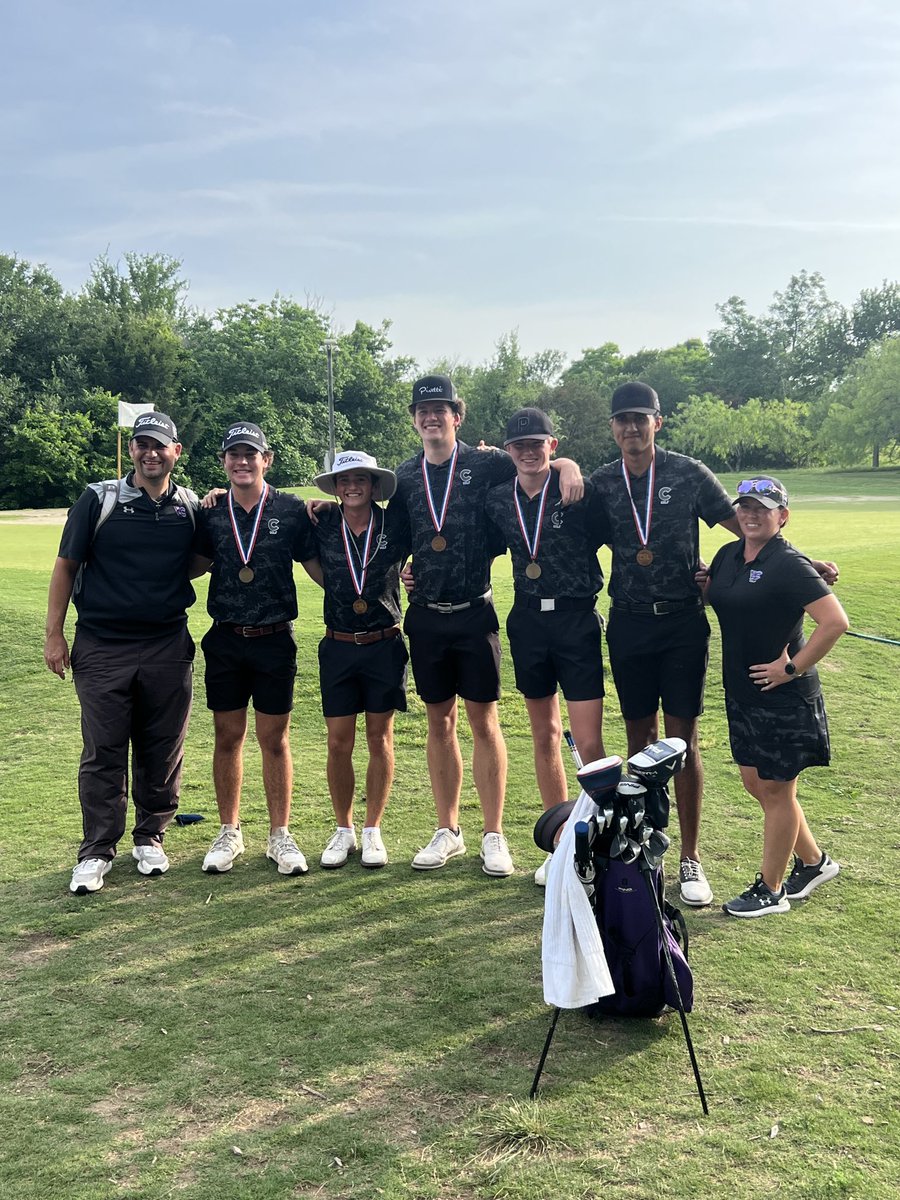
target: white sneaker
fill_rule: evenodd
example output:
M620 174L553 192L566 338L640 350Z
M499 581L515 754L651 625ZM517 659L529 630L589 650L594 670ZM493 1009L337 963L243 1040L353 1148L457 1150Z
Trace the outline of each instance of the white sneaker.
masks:
M101 890L104 885L104 878L111 868L112 861L100 858L90 858L77 863L73 871L69 889L75 895L84 895Z
M480 854L483 864L483 872L489 876L504 877L513 874L514 868L506 839L502 834L494 832L484 834Z
M202 871L212 873L224 873L231 870L235 859L244 852L244 844L242 835L239 825L223 825L219 834L203 860Z
M146 876L154 876L163 874L168 871L170 866L169 859L160 847L149 845L135 845L132 851L132 856L137 862L137 868L140 873Z
M418 852L412 861L412 869L423 870L434 870L444 867L449 859L467 853L461 829L456 834L448 828L438 828L429 844Z
M309 868L306 859L292 836L286 827L282 827L269 835L267 841L266 857L277 863L278 873L289 876L306 874Z
M345 865L350 854L357 850L357 840L355 830L347 830L338 828L329 840L320 857L320 866L325 869L336 869Z
M381 836L380 828L363 829L361 863L364 868L379 868L385 866L388 860L388 855Z
M551 852L547 857L544 862L536 871L534 877L535 885L539 887L545 887L548 869L553 856Z
M702 907L711 904L713 897L713 893L700 863L691 859L684 859L680 861L679 873L681 902L693 907Z

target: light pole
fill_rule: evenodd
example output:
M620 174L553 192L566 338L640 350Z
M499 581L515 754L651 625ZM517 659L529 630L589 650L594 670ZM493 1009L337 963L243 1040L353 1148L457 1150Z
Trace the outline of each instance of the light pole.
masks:
M333 357L339 348L337 340L329 337L325 340L323 348L326 355L327 365L327 387L329 426L329 448L325 458L325 470L330 471L334 461L336 451L335 438L334 392L333 375Z

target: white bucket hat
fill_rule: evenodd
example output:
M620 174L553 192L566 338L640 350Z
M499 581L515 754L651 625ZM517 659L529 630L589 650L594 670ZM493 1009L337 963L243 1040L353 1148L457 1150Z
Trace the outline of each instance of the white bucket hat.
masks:
M331 495L336 495L334 480L338 474L354 471L364 471L374 476L372 498L376 500L389 500L396 490L396 475L390 470L379 468L374 457L364 452L349 450L337 453L330 471L317 475L314 480L315 485L324 492Z

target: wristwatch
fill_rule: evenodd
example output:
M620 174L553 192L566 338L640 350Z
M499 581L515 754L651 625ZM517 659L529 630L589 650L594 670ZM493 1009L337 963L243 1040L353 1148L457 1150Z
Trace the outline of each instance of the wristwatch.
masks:
M799 671L793 661L788 660L783 669L785 674L791 677L801 678L804 673L803 671Z

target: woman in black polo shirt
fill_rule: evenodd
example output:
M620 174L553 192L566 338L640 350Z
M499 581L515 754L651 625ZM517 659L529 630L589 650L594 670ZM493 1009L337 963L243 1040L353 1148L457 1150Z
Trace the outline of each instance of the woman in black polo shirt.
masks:
M840 868L815 843L797 798L797 776L806 766L829 765L830 750L825 710L816 666L849 626L842 606L805 557L780 535L789 517L787 492L776 478L756 477L740 482L735 503L742 540L722 547L710 565L706 593L722 627L723 679L732 752L747 791L759 801L765 815L762 870L747 890L722 906L726 913L743 918L788 911L791 899L805 899L817 885L836 876ZM807 643L803 634L803 614L808 614L816 626ZM794 866L787 880L783 878L793 852Z

